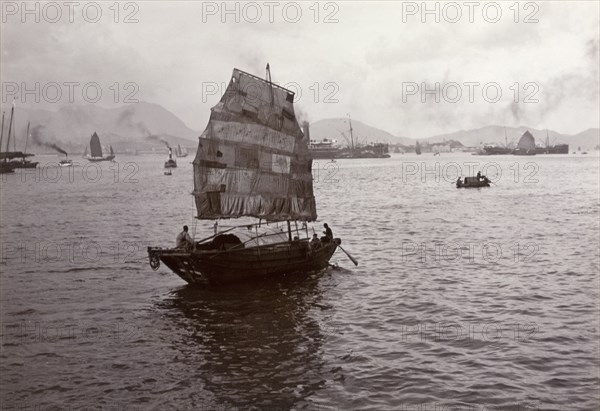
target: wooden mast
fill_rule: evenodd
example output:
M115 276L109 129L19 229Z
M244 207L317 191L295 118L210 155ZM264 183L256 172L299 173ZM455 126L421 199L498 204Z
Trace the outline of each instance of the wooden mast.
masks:
M10 119L9 124L8 136L7 143L7 147L6 151L9 152L10 142L11 133L12 129L13 118L14 110L14 101L13 99L13 104L12 106Z
M347 113L349 120L350 134L351 142L351 146L352 154L354 157L354 147L353 132L350 115L348 114Z
M4 130L4 120L5 114L3 111L2 116L2 123L0 133L0 151L2 151L3 132Z
M27 148L29 132L30 126L30 122L28 122L27 129L26 139L25 150L24 148L25 153L27 152Z

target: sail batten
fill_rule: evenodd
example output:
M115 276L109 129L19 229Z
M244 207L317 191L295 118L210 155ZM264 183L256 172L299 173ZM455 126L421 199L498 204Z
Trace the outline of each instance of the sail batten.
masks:
M209 123L200 138L194 164L194 194L199 219L233 218L248 216L270 220L297 220L314 221L317 216L312 181L312 163L307 142L295 117L293 103L294 93L270 82L239 70L235 69L226 91L217 105L212 108Z

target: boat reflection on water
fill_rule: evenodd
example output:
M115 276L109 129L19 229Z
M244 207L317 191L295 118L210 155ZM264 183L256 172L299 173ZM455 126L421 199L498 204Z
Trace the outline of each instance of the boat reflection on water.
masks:
M186 286L173 292L170 299L163 301L163 309L174 310L176 318L172 325L185 328L175 333L186 336L173 341L179 361L184 361L198 370L190 383L205 393L204 398L213 397L217 409L286 409L299 406L314 406L309 399L326 384L323 370L322 345L325 335L316 319L311 316L310 310L314 310L321 298L319 279L330 272L330 270L302 278L284 278L279 281L237 285L221 288L198 288ZM176 312L182 313L185 318L181 318Z

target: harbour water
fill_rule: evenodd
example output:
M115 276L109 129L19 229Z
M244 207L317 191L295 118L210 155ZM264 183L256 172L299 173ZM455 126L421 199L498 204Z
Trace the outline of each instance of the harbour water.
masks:
M599 157L595 154L577 155L478 157L464 154L393 155L391 159L320 161L314 164L315 190L319 220L316 231L327 221L345 249L361 262L357 268L339 250L330 261L340 266L310 276L215 289L192 289L162 265L156 273L148 266L146 246L171 246L182 225L188 224L198 239L212 234L212 222L193 222L191 156L179 160L172 176L163 175L164 156L117 156L117 163L89 163L59 169L53 156L38 156L41 168L1 176L1 326L1 409L169 410L302 409L313 410L596 409L599 402ZM455 189L458 168L463 177L482 169L495 183L488 189Z

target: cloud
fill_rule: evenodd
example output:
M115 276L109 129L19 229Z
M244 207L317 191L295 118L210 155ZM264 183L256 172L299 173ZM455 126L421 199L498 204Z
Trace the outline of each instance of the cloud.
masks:
M389 131L407 130L409 135L419 137L497 122L530 122L574 133L590 127L598 127L598 3L540 3L536 24L522 23L527 10L522 10L517 24L506 3L502 20L495 24L478 19L475 23L423 22L418 18L402 24L402 6L398 3L377 3L366 9L362 3L336 3L335 23L324 23L324 18L332 12L321 2L318 17L309 3L303 4L301 22L287 23L277 8L273 25L264 18L257 23L225 21L219 15L204 22L201 2L143 2L139 4L138 24L115 23L109 17L94 25L83 21L33 24L10 21L2 26L2 82L94 81L102 84L103 98L98 104L111 106L123 104L125 82L135 82L138 88L135 99L160 104L180 117L192 128L202 131L208 120L211 108L221 95L203 95L203 87L208 83L216 84L224 90L234 66L263 78L266 63L270 63L273 80L281 84L295 82L301 88L297 112L314 121L324 118L343 117L348 113L358 120ZM503 99L494 105L483 101L433 104L416 101L402 103L402 83L412 82L429 84L466 81L497 82L503 87ZM518 82L522 94L524 84L530 82L539 85L538 104L515 103L510 86ZM42 101L34 108L55 108L67 102L52 104ZM116 104L113 83L119 83Z

